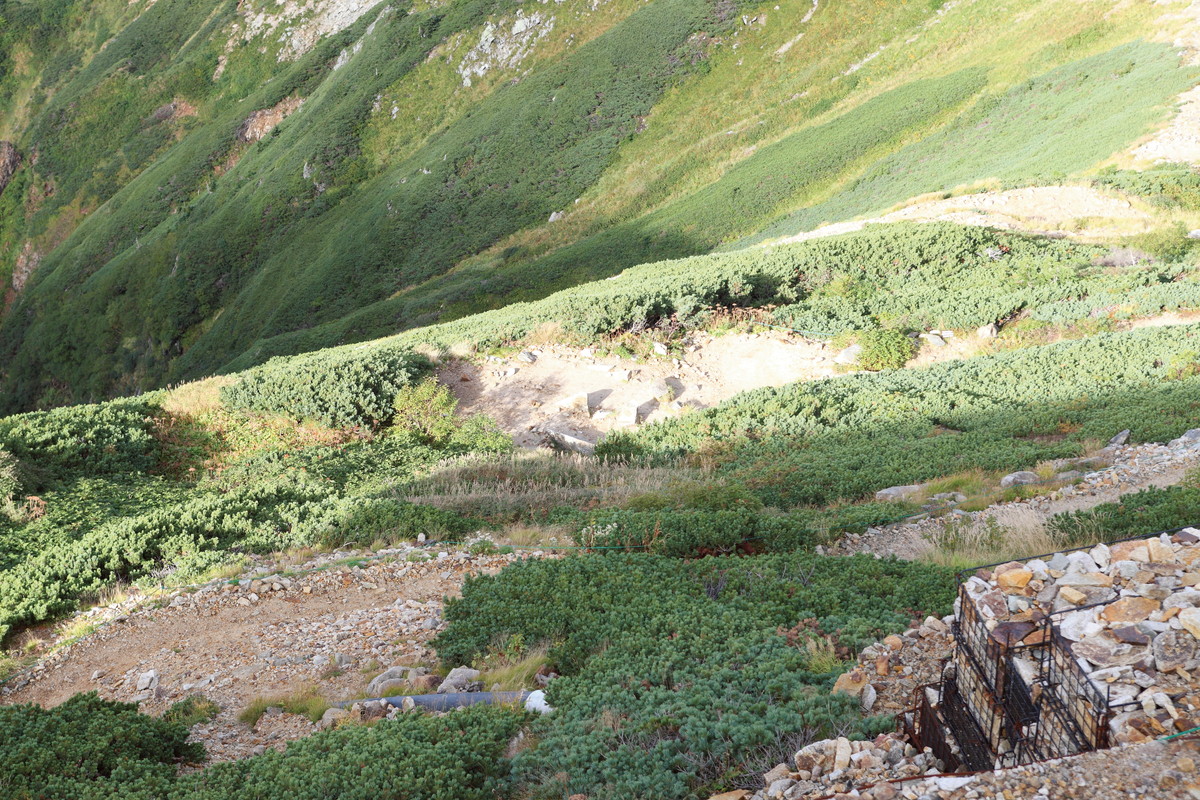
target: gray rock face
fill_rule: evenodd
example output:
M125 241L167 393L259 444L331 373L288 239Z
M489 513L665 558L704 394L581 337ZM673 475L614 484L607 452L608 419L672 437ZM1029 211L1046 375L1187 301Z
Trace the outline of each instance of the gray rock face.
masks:
M480 672L465 666L461 666L452 670L437 689L438 694L452 693L466 691L471 683L479 677Z

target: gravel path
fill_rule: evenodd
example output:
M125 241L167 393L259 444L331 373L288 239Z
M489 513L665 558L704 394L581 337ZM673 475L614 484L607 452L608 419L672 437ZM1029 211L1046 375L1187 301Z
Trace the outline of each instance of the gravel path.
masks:
M290 578L259 576L175 596L167 606L117 614L116 621L41 661L32 672L14 681L0 693L0 702L57 705L78 692L96 691L106 699L139 702L142 712L158 715L187 695L203 694L223 709L211 722L193 727L193 739L204 743L213 762L243 758L313 733L317 727L304 716L269 712L252 728L238 721L237 716L255 698L271 698L310 689L329 701L359 697L372 677L394 665L436 665L428 641L442 629L443 597L457 595L466 575L496 572L519 557L514 555L477 556L462 552L443 552L424 564L390 559L360 566L328 564L337 554L294 567L295 572L325 565L328 569Z
M913 560L926 556L933 548L932 542L951 525L960 525L965 518L983 525L988 518L994 519L1002 528L1011 528L1014 524L1036 528L1056 514L1089 509L1101 504L1119 501L1122 496L1148 488L1176 485L1200 465L1200 449L1173 449L1163 444L1149 443L1111 448L1105 459L1111 461L1110 466L1085 474L1079 483L1042 496L994 505L982 511L966 514L952 514L905 524L869 529L866 533L847 535L829 549L833 554L870 553Z

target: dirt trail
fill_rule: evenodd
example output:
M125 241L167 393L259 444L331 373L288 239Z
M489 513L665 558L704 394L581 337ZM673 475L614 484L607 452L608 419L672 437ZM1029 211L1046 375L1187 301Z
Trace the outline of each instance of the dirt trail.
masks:
M3 704L28 703L53 706L80 692L97 691L106 699L140 702L141 711L157 715L188 694L202 694L222 707L216 719L193 728L193 739L204 743L213 761L241 758L313 733L317 727L304 716L269 712L252 729L236 717L253 699L280 697L309 687L328 701L358 697L370 680L389 666L431 664L435 661L427 642L442 629L442 598L457 595L466 574L498 571L517 557L472 555L450 551L428 562L387 561L361 566L340 566L284 580L262 576L198 593L179 595L172 606L135 611L45 659L34 673L13 682L0 696ZM139 677L157 672L157 686L138 689Z
M1178 484L1200 465L1200 450L1187 448L1170 448L1164 444L1149 443L1112 448L1108 453L1109 466L1087 473L1079 483L1041 496L993 505L968 517L950 515L872 530L863 535L847 535L831 551L840 553L869 552L882 556L893 555L908 560L921 559L934 549L933 542L950 527L971 519L978 527L991 517L1004 529L1038 533L1054 515L1090 509L1102 504L1117 502L1124 496L1150 488L1161 488Z
M814 230L771 241L767 245L790 243L854 232L872 224L903 222L945 222L1053 235L1085 235L1089 237L1119 236L1142 232L1152 225L1154 218L1150 212L1134 205L1128 200L1110 195L1088 186L1047 186L970 194L934 200L918 200L903 208L874 218L825 225Z

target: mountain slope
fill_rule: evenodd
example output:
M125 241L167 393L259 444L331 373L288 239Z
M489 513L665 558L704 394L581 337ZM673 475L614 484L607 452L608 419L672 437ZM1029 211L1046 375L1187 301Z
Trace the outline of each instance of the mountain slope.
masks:
M10 0L0 5L6 31L0 42L0 137L13 144L0 181L0 274L9 283L0 335L5 410L108 397L291 353L369 338L545 294L640 263L734 247L881 210L914 195L992 179L1018 184L1091 170L1168 117L1167 105L1197 79L1172 46L1174 3L1155 10L1098 3L814 3L780 8L747 0L679 0L531 3L474 0L391 5L345 0L276 3L223 0L35 4Z

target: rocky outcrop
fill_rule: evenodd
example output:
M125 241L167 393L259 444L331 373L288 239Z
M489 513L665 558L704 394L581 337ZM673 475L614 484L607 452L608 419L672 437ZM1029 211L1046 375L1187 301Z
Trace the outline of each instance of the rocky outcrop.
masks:
M271 108L259 110L250 114L238 129L237 136L240 141L247 142L255 142L265 137L285 118L300 108L304 102L303 98L292 96L283 100Z
M509 69L515 67L529 55L535 44L550 33L554 25L554 18L537 11L527 14L523 11L518 11L516 17L511 22L487 23L482 30L479 42L467 53L458 69L465 87L471 86L473 77L481 77L495 69Z
M12 276L12 288L18 293L22 291L29 278L40 264L42 256L33 246L32 242L26 242L21 251L17 256Z
M8 141L0 141L0 194L2 194L21 164L21 157L14 144Z

